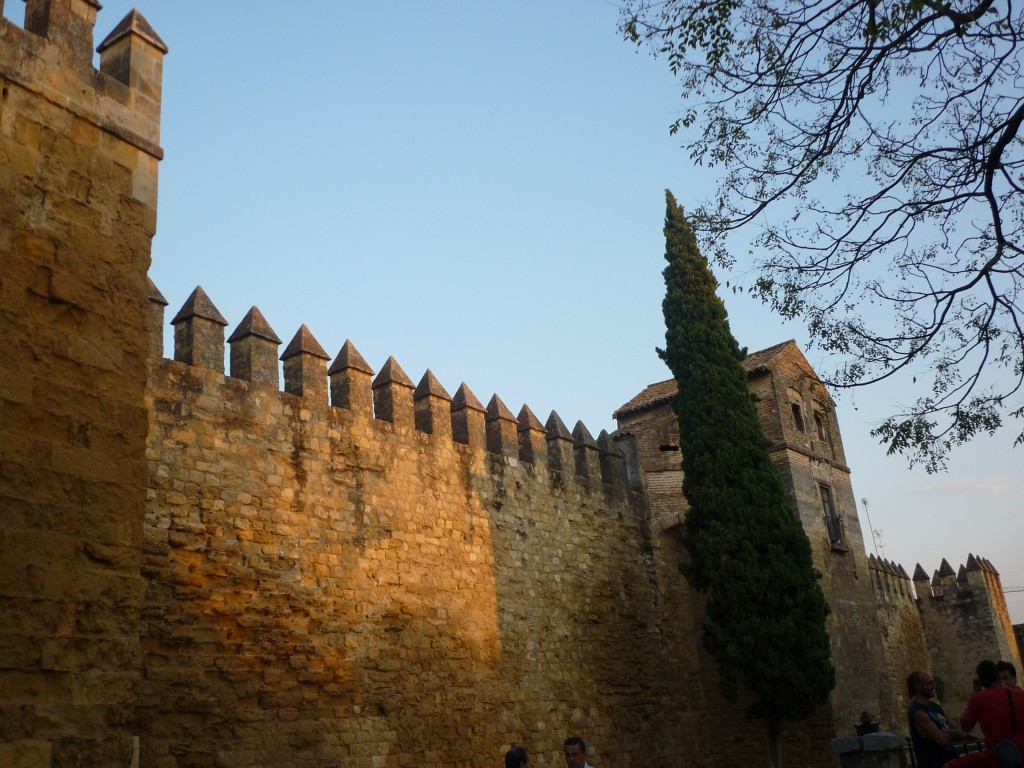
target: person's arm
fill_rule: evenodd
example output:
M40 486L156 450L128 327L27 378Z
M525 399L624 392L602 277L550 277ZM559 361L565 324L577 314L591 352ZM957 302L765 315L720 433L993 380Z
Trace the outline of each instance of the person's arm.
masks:
M971 731L977 722L977 705L976 698L977 694L973 694L969 699L966 709L960 719L960 725L961 729L965 734Z
M914 714L914 721L917 732L921 737L932 741L940 746L945 747L949 746L953 740L950 734L939 729L926 711L918 709Z
M947 727L945 732L949 734L956 741L968 739L969 735L962 728L960 723L957 719L947 718Z

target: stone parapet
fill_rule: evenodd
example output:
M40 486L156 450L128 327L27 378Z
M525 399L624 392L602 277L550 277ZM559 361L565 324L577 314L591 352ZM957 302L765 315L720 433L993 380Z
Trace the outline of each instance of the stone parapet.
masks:
M687 587L677 572L679 550L652 551L645 498L594 478L549 469L544 453L535 464L520 457L516 419L493 397L489 414L464 385L451 401L431 373L412 392L394 362L387 377L416 413L386 421L367 407L348 408L264 388L203 366L162 359L153 366L149 387L149 500L145 524L144 677L135 716L142 725L142 765L211 765L469 765L478 754L500 755L511 743L529 743L532 758L548 766L560 758L561 742L570 730L583 730L596 755L608 754L627 766L692 754L694 766L713 768L701 716L702 692L692 672L700 641ZM463 416L461 442L453 425L443 434L444 413ZM582 704L577 693L586 688L606 692ZM357 360L351 344L344 358Z
M600 445L580 420L571 433L553 410L545 427L525 404L517 418L496 393L485 408L464 383L453 398L429 369L417 386L392 356L386 361L376 377L351 340L347 340L328 368L329 356L304 324L281 353L284 369L284 391L302 399L307 407L327 406L330 391L330 407L352 410L393 425L396 430L424 433L543 469L572 476L610 492L613 487L622 490L626 473L622 451L606 433ZM228 323L201 286L197 286L171 321L175 331L175 361L224 373L224 330ZM277 388L278 378L274 353L281 341L260 311L253 306L228 338L231 376L264 389ZM151 318L162 317L165 300L155 285L150 283ZM150 319L148 326L151 338L159 335ZM153 340L151 349L161 348Z

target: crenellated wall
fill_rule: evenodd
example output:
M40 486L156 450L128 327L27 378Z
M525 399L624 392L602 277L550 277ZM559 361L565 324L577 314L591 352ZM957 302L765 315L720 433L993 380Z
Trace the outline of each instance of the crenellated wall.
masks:
M139 619L144 584L140 571L145 484L146 278L155 223L162 57L167 49L136 11L128 15L100 45L100 70L92 68L93 29L100 4L94 0L27 0L23 29L0 15L0 331L5 345L0 367L0 766L129 766L134 754L131 725L140 678Z
M915 594L910 578L901 565L870 555L869 564L877 611L883 659L890 684L887 688L888 695L882 702L879 718L890 730L906 731L906 712L910 702L903 682L912 671L920 669L939 671L933 667Z
M869 558L885 658L892 680L891 714L900 729L909 703L902 682L915 669L929 669L939 682L940 696L947 713L958 717L973 689L974 666L983 659L1008 660L1020 668L1020 653L1009 618L998 572L987 559L969 554L966 562L956 573L945 558L931 579L918 563L912 580L902 566L884 559Z
M225 320L199 288L174 318L176 361L154 359L148 392L150 491L145 524L143 651L144 680L139 705L143 762L148 765L452 765L489 764L511 743L527 744L536 763L558 765L562 740L571 732L586 733L598 756L609 753L620 766L679 760L710 765L689 595L676 569L679 553L654 548L645 497L626 488L622 455L604 432L596 442L579 422L571 434L554 412L544 427L526 406L516 418L496 395L485 408L464 384L452 398L428 370L416 386L391 357L376 375L350 341L332 361L304 326L283 350L284 392L277 387L277 353L280 340L255 307L230 335L230 375L223 374ZM163 298L152 290L154 319L163 311Z
M391 357L375 372L350 341L332 358L303 325L286 345L254 306L226 337L228 322L199 287L174 316L174 359L163 358L166 299L146 277L155 227L163 41L134 10L99 44L100 68L91 66L96 0L27 0L24 29L0 17L0 314L6 352L0 364L0 767L49 768L56 766L346 766L380 768L418 764L469 768L493 764L511 743L526 744L538 767L561 765L561 741L571 732L586 736L598 766L744 764L761 749L761 735L718 690L714 664L699 642L700 602L680 575L681 466L670 382L654 384L618 411L619 431L594 437L580 421L570 430L556 412L543 422L525 405L515 414L495 395L484 406L464 384L452 396L428 369L415 383ZM912 584L901 567L866 556L833 403L793 341L748 356L745 363L762 422L823 576L837 673L837 692L815 717L784 730L788 762L834 765L828 739L849 733L863 708L900 727L906 667L927 665L947 681L946 708L956 710L977 657L1019 658L995 568L972 555L956 574L946 561L930 581L919 565Z
M974 667L981 659L1008 660L1021 669L1021 656L1012 630L998 572L986 558L969 555L966 564L962 564L956 572L945 558L930 580L919 564L913 577L924 632L928 643L933 673L942 679L944 686L942 698L947 710L960 713L973 690Z

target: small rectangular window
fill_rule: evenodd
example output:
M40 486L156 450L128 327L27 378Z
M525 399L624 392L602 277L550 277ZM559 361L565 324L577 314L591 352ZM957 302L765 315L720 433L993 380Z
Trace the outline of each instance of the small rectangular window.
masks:
M836 512L832 489L827 485L819 484L819 492L829 540L831 548L836 551L848 551L849 547L846 541L845 526L843 520Z
M792 402L791 405L792 416L796 429L802 433L805 431L804 422L803 422L801 405L797 402Z
M828 450L834 455L834 448L828 421L826 416L815 409L814 415L815 429L819 440L822 446L827 446Z

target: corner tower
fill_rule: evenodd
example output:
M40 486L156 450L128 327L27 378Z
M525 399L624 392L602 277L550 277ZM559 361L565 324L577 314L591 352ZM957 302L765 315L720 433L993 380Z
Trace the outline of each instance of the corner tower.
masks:
M130 765L134 751L131 722L139 676L139 615L144 583L140 574L142 524L146 495L146 278L156 217L162 60L167 48L138 12L133 11L100 46L100 70L92 67L93 29L100 4L94 0L27 0L24 29L0 17L0 327L6 348L0 375L0 720L4 723L0 765Z

